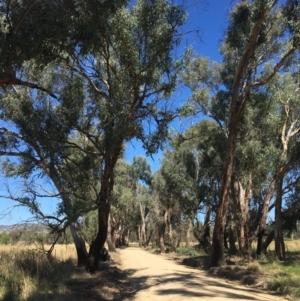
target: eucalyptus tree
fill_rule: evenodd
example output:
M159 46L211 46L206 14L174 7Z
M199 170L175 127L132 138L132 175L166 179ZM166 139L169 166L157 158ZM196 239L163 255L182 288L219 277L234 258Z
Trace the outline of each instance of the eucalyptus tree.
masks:
M298 148L299 148L298 135L300 131L300 122L298 113L300 108L299 97L299 77L298 72L293 72L294 68L292 65L292 70L288 69L289 72L278 76L272 81L270 89L274 90L274 97L277 101L277 105L278 123L277 122L280 152L275 166L273 178L275 182L276 191L275 208L275 223L274 228L275 250L279 259L285 259L285 250L283 236L283 211L282 213L284 188L285 185L284 180L288 173L298 168L300 158ZM293 173L292 177L295 184L299 176ZM286 186L291 187L291 180L290 183Z
M165 236L167 227L170 222L170 218L172 211L173 207L175 207L175 201L170 194L168 189L166 185L166 181L163 176L160 169L154 173L152 185L153 189L153 213L151 217L155 227L155 237L156 243L162 253L165 253L166 249L166 241Z
M68 53L72 53L75 49L86 52L92 46L95 36L95 32L102 32L106 26L106 22L115 12L118 7L125 5L129 1L123 0L97 1L89 0L85 1L69 0L41 1L43 0L6 0L0 2L0 87L3 92L9 92L13 85L18 85L43 91L55 97L55 92L42 85L37 78L33 81L27 78L23 73L24 67L24 63L36 63L41 71L48 64L58 60L67 59Z
M133 158L133 162L131 166L130 176L131 176L134 199L135 206L139 212L139 222L137 226L137 235L140 247L145 247L148 241L146 229L147 217L149 213L150 209L150 205L151 193L150 194L152 179L152 175L151 168L149 164L144 157L139 156Z
M129 241L129 234L136 230L138 212L137 214L136 210L135 195L135 191L133 187L133 181L131 175L132 165L124 160L120 159L117 163L115 167L115 180L114 189L112 197L112 207L111 214L116 221L118 226L118 237L120 246L127 245Z
M34 213L39 220L48 220L53 231L61 231L69 224L77 252L79 265L85 263L88 255L83 237L82 238L77 220L84 213L89 211L95 204L95 200L99 192L99 182L100 174L99 167L101 158L95 155L95 150L92 145L88 145L87 139L76 131L78 125L88 121L84 118L85 94L82 81L78 76L70 77L67 72L57 75L56 68L45 73L36 71L44 84L57 83L60 87L60 96L56 101L45 96L43 92L34 93L21 88L13 91L2 96L0 103L2 124L0 128L1 134L1 140L0 147L2 156L9 159L2 162L2 166L7 176L28 179L32 176L48 177L55 188L54 195L62 200L58 207L57 214L52 216L43 212L38 203L37 198L42 196L35 190L35 186L28 187L26 197L10 197L27 207Z
M68 65L69 70L85 79L86 94L79 97L88 99L84 111L87 122L77 126L77 130L97 151L97 158L101 158L100 170L101 178L99 182L100 191L96 198L96 205L98 209L98 233L90 248L90 258L96 268L100 251L106 239L113 186L113 170L123 148L123 143L135 137L141 140L149 153L155 152L166 135L166 126L173 116L166 102L159 102L168 98L175 86L178 65L173 56L173 51L181 40L177 30L184 23L185 13L182 7L163 0L150 1L140 0L133 5L125 1L56 1L47 3L43 1L17 1L1 2L1 54L1 62L3 73L1 81L4 92L13 91L18 84L33 88L37 88L57 97L51 90L38 85L39 81L37 77L33 83L23 75L24 61L41 68L50 62L55 62L60 73L63 63ZM54 19L49 12L55 12Z
M197 65L192 61L187 72L187 84L194 90L193 97L198 100L205 111L213 115L218 122L218 115L208 109L205 104L212 103L218 98L217 109L222 110L227 114L226 122L227 126L226 135L226 154L224 162L220 200L215 221L213 240L213 250L211 260L212 266L225 265L223 241L224 241L224 229L229 200L236 146L238 139L242 117L251 95L264 87L288 62L291 57L298 54L299 42L299 1L284 1L282 6L277 0L254 0L252 1L240 1L232 11L229 20L229 26L221 49L224 58L223 63L218 69L222 71L217 77L221 86L217 87L211 79L215 76L216 71L203 74L199 72L197 77ZM209 100L211 94L207 92L210 87L217 88L216 92L213 97ZM193 80L191 74L196 75Z
M108 220L111 204L114 181L114 168L122 152L123 144L135 137L141 140L149 153L155 152L166 135L167 125L174 115L168 108L168 103L161 101L169 97L175 86L178 64L174 61L173 51L180 41L178 30L185 20L185 13L182 7L163 0L155 0L151 1L139 0L135 5L119 8L106 24L106 30L95 32L94 47L89 51L83 54L78 52L70 56L69 68L84 77L89 88L90 98L87 113L94 118L95 131L101 135L98 141L89 129L82 129L82 133L95 145L102 158L100 192L97 202L98 210L98 233L90 249L90 259L97 268L99 253L107 237Z
M188 219L188 224L194 224L194 219L198 220L197 216L204 211L205 219L204 224L200 232L195 229L194 234L200 243L209 242L210 238L210 231L211 217L218 199L218 186L220 174L221 159L223 154L222 147L224 138L216 122L205 120L202 121L188 129L184 134L173 138L170 150L164 153L164 158L162 162L162 174L166 183L166 188L178 202L179 210L181 215ZM188 244L188 238L190 234L191 227L188 227L186 235Z
M166 209L168 216L167 225L171 231L172 225L170 222L172 217L177 219L177 223L173 223L178 237L182 236L181 232L185 231L186 245L189 245L194 217L197 198L197 189L194 177L198 175L194 163L193 153L182 148L180 150L176 149L171 150L171 149L164 152L164 157L162 161L161 174L165 184L164 191L166 196L159 201ZM173 248L176 248L176 243L173 238L169 235L170 242Z
M288 193L299 180L299 176L296 171L298 168L299 161L297 141L297 137L299 130L298 118L299 102L297 99L297 75L293 73L293 62L290 67L286 68L284 73L276 75L268 84L264 93L266 99L267 109L262 109L261 105L256 104L250 111L257 110L257 116L251 129L258 133L255 135L258 140L254 139L254 143L256 143L254 155L259 164L256 164L254 177L252 178L257 182L254 186L256 189L256 201L259 194L263 196L258 209L256 220L249 236L252 241L256 236L255 230L258 226L258 233L257 254L261 254L263 245L262 241L265 233L266 221L270 209L275 207L276 212L275 217L276 239L278 239L276 251L278 258L284 258L283 227L283 196ZM275 194L274 204L270 203ZM249 155L246 157L249 162ZM265 131L260 131L262 127ZM249 110L250 105L245 111ZM247 139L249 140L249 135L247 135Z

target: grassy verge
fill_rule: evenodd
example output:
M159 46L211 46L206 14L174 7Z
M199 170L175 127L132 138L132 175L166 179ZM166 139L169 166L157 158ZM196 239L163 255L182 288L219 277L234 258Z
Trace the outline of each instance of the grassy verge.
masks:
M7 301L64 301L68 300L77 301L87 300L92 301L106 301L110 300L123 301L131 294L130 286L127 282L127 275L120 270L118 266L118 253L111 254L112 259L111 262L100 263L100 270L92 274L86 272L84 267L76 268L76 252L73 245L56 246L52 256L49 260L43 253L36 251L34 246L0 246L0 300Z
M42 254L34 254L33 252L12 254L1 252L0 267L0 284L2 300L26 300L31 297L31 300L41 300L40 297L58 293L60 294L64 292L65 288L62 282L65 277L70 274L74 264L71 260L61 262L54 258L49 260ZM33 296L39 294L38 298L33 298Z
M267 289L277 292L278 294L291 296L293 300L300 300L300 252L287 252L287 261L282 261L274 260L274 257L272 253L269 253L270 255L260 261L260 264L264 272L267 276Z
M63 294L67 288L63 285L63 280L70 275L74 266L74 262L72 256L64 258L53 257L49 259L42 253L32 247L25 246L13 247L1 247L0 252L0 294L1 300L19 301L20 300L41 300L42 298L56 294Z

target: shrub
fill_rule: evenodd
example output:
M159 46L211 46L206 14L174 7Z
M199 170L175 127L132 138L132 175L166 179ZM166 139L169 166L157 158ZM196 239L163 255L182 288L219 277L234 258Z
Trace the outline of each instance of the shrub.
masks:
M2 233L0 236L0 244L7 245L11 242L11 238L9 234L5 233Z
M198 256L205 255L204 252L197 250L193 247L180 247L176 249L176 253L180 255L192 257L196 257Z

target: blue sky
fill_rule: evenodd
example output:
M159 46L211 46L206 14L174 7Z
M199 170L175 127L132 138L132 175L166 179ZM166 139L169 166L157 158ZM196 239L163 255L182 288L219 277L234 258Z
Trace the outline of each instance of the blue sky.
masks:
M185 32L192 32L189 34L185 35L182 47L188 46L193 48L198 55L209 57L215 61L220 61L221 57L219 53L219 48L227 26L227 17L233 2L232 0L207 0L206 3L202 3L206 1L197 1L200 3L192 5L192 3L188 7L188 14L187 23L184 29ZM9 225L26 221L31 216L28 210L23 208L15 208L12 212L11 210L12 206L16 204L11 201L2 198L0 201L0 225ZM140 155L145 156L145 153L140 144L133 140L132 142L128 143L126 151L126 160L132 163L132 157ZM49 212L53 212L56 207L56 203L52 200L42 199L41 204L43 209ZM159 169L161 153L159 153L147 159L151 165L153 171ZM188 95L184 92L177 95L176 101L180 102L184 102ZM2 177L0 177L0 194L4 193L6 180ZM10 180L9 183L17 189L18 185L17 181ZM2 214L6 211L7 215ZM194 0L189 0L190 3Z
M228 14L233 1L231 0L207 0L206 3L201 2L197 4L190 4L187 10L188 12L187 23L183 31L191 33L185 35L182 44L182 53L185 47L192 47L199 56L209 57L211 60L220 62L222 58L219 51L222 40L227 27ZM127 144L125 156L127 161L131 163L134 156L145 156L145 152L139 142L134 140ZM147 158L153 172L160 168L160 159L163 153L159 152ZM176 94L176 102L183 103L188 97L188 91L182 91Z

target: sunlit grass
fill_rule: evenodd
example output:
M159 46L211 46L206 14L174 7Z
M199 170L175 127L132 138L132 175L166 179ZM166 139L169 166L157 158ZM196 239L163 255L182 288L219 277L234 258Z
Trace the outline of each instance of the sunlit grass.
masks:
M300 251L300 240L286 240L285 243L285 247L287 252L296 251ZM274 251L275 249L275 245L274 241L269 245L268 250L270 251Z
M49 259L40 251L36 250L36 246L20 245L16 246L0 246L0 299L10 301L33 300L41 300L46 297L50 297L56 294L63 294L66 289L62 281L66 276L70 275L75 264L76 254L74 246L68 245L58 245L53 252L53 256Z

